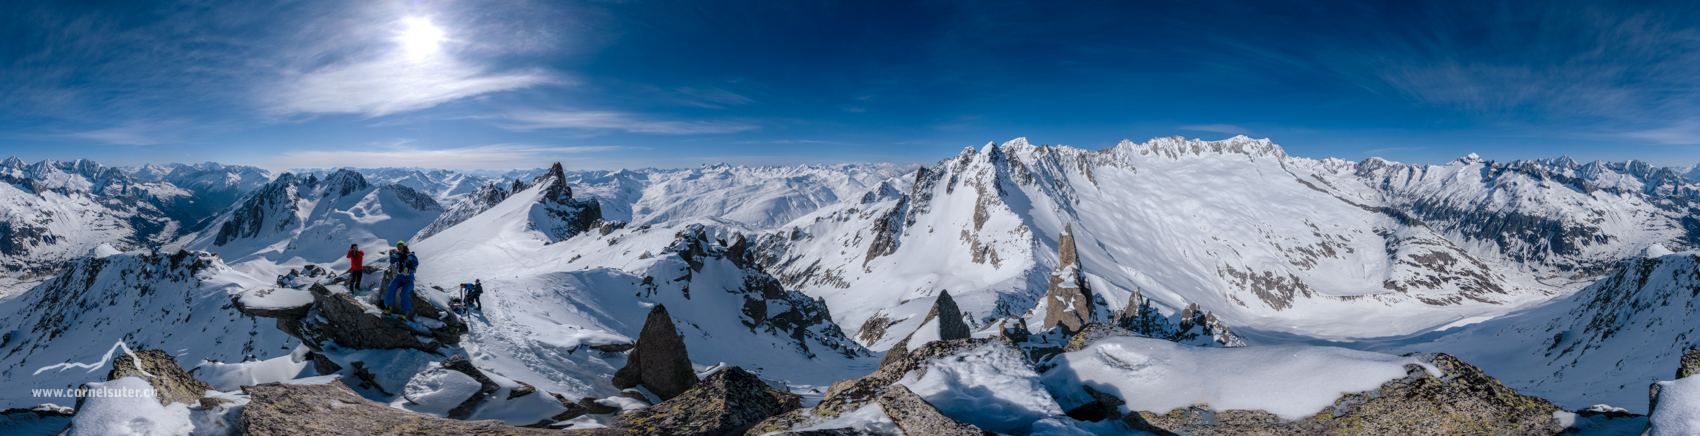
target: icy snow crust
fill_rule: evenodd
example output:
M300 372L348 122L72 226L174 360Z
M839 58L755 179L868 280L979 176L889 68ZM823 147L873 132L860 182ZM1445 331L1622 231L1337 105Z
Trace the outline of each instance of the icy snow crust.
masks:
M1316 414L1344 394L1375 390L1385 382L1406 376L1405 364L1425 365L1413 358L1330 347L1292 346L1262 346L1239 348L1210 348L1192 347L1150 338L1118 337L1100 340L1084 350L1063 354L1053 361L1057 366L1044 376L1045 385L1061 395L1064 405L1078 406L1093 400L1078 386L1085 385L1125 400L1127 410L1161 413L1198 404L1208 404L1214 410L1264 410L1289 421ZM1428 368L1438 377L1438 369Z
M1658 407L1649 418L1648 436L1671 436L1700 434L1700 377L1691 376L1679 380L1657 382L1661 389L1658 398Z
M152 395L117 395L88 398L73 418L69 436L149 435L188 435L195 427L190 418L190 411L186 405L179 403L163 406ZM127 377L105 382L88 383L89 389L116 392L127 390L131 392L144 391L151 392L152 388L148 382L138 377Z

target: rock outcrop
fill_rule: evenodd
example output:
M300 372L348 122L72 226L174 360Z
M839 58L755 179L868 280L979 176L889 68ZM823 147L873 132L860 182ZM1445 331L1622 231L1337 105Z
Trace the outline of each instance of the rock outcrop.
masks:
M1072 352L1084 349L1098 340L1111 337L1133 336L1133 333L1123 328L1100 322L1094 322L1088 324L1077 333L1071 336L1062 349L1063 352Z
M448 417L455 419L465 419L470 416L476 406L484 401L492 394L499 390L500 386L475 367L464 356L456 354L440 363L441 367L448 370L459 372L471 377L480 384L480 390L459 405L448 412Z
M1245 346L1243 340L1233 334L1228 326L1220 321L1212 312L1201 309L1196 303L1189 304L1181 310L1177 320L1164 316L1151 300L1144 297L1139 289L1131 292L1127 303L1115 317L1112 324L1138 335L1197 345L1236 347Z
M991 338L972 338L944 341L934 341L923 344L906 353L888 353L887 359L878 370L862 378L842 381L834 384L814 408L794 411L772 417L753 427L746 435L753 436L810 426L855 410L878 400L908 373L915 370L929 360L946 358L962 350L991 343L1014 347L1002 340ZM891 414L892 410L886 408L886 413Z
M996 434L971 425L960 422L945 415L925 400L902 385L893 385L883 394L879 396L877 400L882 409L905 434L914 435L945 436L991 436Z
M1562 410L1544 399L1520 394L1470 365L1446 354L1418 356L1444 373L1437 378L1419 365L1407 365L1408 376L1387 382L1374 391L1348 394L1315 415L1291 421L1284 421L1275 415L1261 410L1211 410L1207 404L1169 411L1139 411L1125 415L1121 420L1131 428L1161 435L1188 434L1244 435L1263 434L1300 435L1350 435L1373 434L1429 435L1481 434L1556 435L1566 430L1552 414Z
M111 369L105 379L109 381L127 377L138 377L148 381L154 390L154 395L161 405L176 403L195 405L209 391L217 391L215 387L192 376L179 365L174 357L162 350L139 350L134 353L134 357L128 353L118 355L113 360ZM79 397L77 409L81 409L82 399Z
M1094 298L1090 285L1080 270L1071 225L1068 225L1059 237L1059 265L1052 273L1048 289L1042 300L1045 306L1045 317L1042 327L1045 331L1062 325L1064 335L1071 335L1094 320Z
M467 331L465 322L451 312L439 308L422 297L416 292L412 294L414 313L413 323L383 316L378 310L345 292L332 290L315 282L308 288L314 302L306 313L298 317L293 315L299 311L271 312L243 312L256 316L277 318L279 329L296 338L315 351L324 351L330 345L353 349L398 349L409 348L435 354L442 345L458 345L461 334Z
M440 418L408 412L363 398L342 384L292 385L269 383L244 388L251 401L244 407L240 417L239 434L257 436L289 436L310 434L361 435L384 434L482 435L561 435L560 431L509 426L497 420L463 421ZM626 434L617 432L592 432L575 434Z
M617 371L612 382L616 388L625 389L642 385L665 401L684 393L699 381L693 369L684 343L664 305L657 304L651 310L634 348L627 357L626 365Z
M970 337L970 329L963 319L962 313L947 290L943 290L928 314L926 320L930 321L936 317L939 321L939 336L940 340L966 339Z
M752 374L733 365L709 376L684 393L660 404L619 416L614 428L633 431L645 435L676 435L699 436L739 435L769 417L799 409L801 396L775 389Z
M1677 371L1676 378L1679 379L1698 374L1700 374L1700 348L1688 348L1683 354L1680 361L1680 365Z

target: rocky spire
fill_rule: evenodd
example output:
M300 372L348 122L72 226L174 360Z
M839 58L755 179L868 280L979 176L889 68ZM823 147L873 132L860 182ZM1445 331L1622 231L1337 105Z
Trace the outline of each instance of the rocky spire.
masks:
M1093 296L1088 282L1079 270L1076 249L1071 225L1065 225L1065 231L1059 237L1059 265L1052 274L1049 287L1044 297L1046 312L1043 329L1049 330L1061 324L1065 334L1073 334L1094 320Z
M534 184L539 183L546 183L545 191L542 197L543 201L548 201L556 203L564 204L573 197L572 189L566 185L564 170L560 162L555 162L547 172L534 180Z
M970 337L970 329L963 321L961 311L946 289L941 293L928 315L927 319L930 320L936 316L939 320L939 340L965 339Z
M626 365L617 371L611 383L617 388L624 389L642 385L665 401L684 393L699 381L691 365L682 335L678 333L669 314L663 305L657 304L651 310L641 331L635 347L628 355Z

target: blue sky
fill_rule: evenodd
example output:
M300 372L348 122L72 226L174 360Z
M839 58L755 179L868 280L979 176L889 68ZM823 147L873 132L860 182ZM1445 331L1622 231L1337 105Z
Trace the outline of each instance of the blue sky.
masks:
M0 153L35 160L88 158L112 165L211 161L267 167L408 166L473 169L532 168L560 159L570 168L677 167L719 162L756 165L852 162L930 163L974 145L1017 138L1093 149L1160 136L1219 139L1238 134L1275 140L1295 156L1442 163L1471 152L1499 160L1569 155L1580 160L1644 160L1660 165L1692 165L1700 161L1700 2L1331 2L675 1L462 1L25 1L0 3Z

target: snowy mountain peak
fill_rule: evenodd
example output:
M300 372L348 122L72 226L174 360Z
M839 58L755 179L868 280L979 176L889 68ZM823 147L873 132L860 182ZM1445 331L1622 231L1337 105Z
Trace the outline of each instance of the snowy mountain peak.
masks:
M327 176L323 181L325 187L324 196L336 195L337 196L346 196L356 191L367 189L369 186L363 175L358 172L347 169L339 169L339 170Z
M567 185L566 176L560 162L555 162L545 174L534 179L533 185L546 187L541 200L561 204L565 204L572 199L573 195L572 189Z
M1281 147L1267 139L1253 139L1240 134L1228 139L1217 141L1206 141L1199 139L1189 139L1179 136L1154 138L1142 144L1134 144L1128 141L1118 144L1117 148L1124 148L1138 155L1159 155L1174 159L1190 155L1197 156L1209 154L1225 155L1230 154L1246 155L1253 158L1264 157L1287 158L1288 156Z

